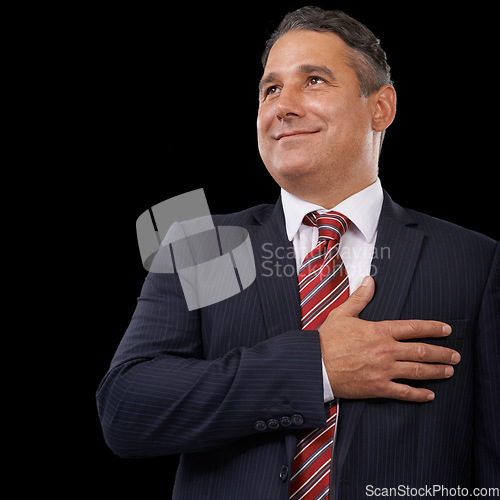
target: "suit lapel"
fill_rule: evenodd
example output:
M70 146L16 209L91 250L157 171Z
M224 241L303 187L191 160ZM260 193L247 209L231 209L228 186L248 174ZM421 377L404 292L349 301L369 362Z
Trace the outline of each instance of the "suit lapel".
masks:
M269 215L257 217L257 225L250 228L253 248L256 264L256 280L258 288L268 336L271 337L290 330L301 330L299 298L296 267L293 245L288 239L286 232L281 198Z
M372 321L393 320L399 318L404 305L418 259L424 235L421 231L416 228L416 224L408 212L392 201L388 194L384 191L384 201L379 221L377 237L372 264L371 272L376 284L375 296L359 316L361 319ZM338 431L335 452L336 483L337 489L341 477L342 467L365 404L365 400L352 400L344 399L340 401Z
M362 319L374 321L398 319L405 301L418 259L424 235L421 231L416 228L416 224L408 212L392 201L388 194L384 192L384 202L379 222L377 240L372 261L371 272L376 284L375 296L360 315Z

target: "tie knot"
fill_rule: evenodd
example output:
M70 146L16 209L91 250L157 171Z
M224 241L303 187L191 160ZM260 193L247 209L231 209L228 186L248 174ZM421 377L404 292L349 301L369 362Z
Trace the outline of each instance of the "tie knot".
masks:
M304 222L306 225L318 227L319 234L318 239L321 240L334 240L340 243L340 239L348 228L350 224L350 220L342 214L333 211L322 214L319 214L315 211L308 214L304 217Z

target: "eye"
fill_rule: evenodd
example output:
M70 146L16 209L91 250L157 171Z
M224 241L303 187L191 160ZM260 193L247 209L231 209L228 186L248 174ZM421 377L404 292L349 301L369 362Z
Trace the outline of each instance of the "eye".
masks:
M278 94L280 90L280 86L278 85L271 85L262 89L260 96L260 99L263 103L268 97L272 97L277 94Z
M309 84L312 85L316 85L322 83L326 83L326 82L322 77L316 76L311 76L309 79Z
M278 87L277 85L273 85L273 86L268 87L265 91L264 95L267 96L274 94L278 91Z

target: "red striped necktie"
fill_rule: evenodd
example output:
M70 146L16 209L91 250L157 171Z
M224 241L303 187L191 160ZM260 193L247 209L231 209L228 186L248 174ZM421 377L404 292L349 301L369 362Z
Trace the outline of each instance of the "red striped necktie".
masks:
M319 232L317 245L305 258L300 268L298 277L302 323L302 330L315 330L322 324L330 312L349 297L349 280L339 252L340 239L351 223L346 217L336 212L329 212L322 214L312 212L303 219L306 225L317 226ZM308 432L300 436L292 466L290 500L324 500L329 498L330 467L333 448L337 409L335 400L330 403L330 414L325 427Z

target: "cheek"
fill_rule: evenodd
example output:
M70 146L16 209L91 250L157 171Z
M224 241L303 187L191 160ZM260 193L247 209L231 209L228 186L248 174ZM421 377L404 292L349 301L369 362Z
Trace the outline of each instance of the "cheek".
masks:
M369 120L364 109L360 109L355 106L347 106L335 109L335 108L330 109L330 113L323 116L328 120L329 130L332 140L336 140L338 142L355 142L365 135L370 126Z
M264 109L260 107L259 108L257 115L257 130L259 134L267 128L269 127L268 122L269 124L269 112Z
M270 140L269 133L272 121L272 117L269 116L269 114L259 110L257 117L257 132L258 146L261 153L266 146L266 142L268 144Z

